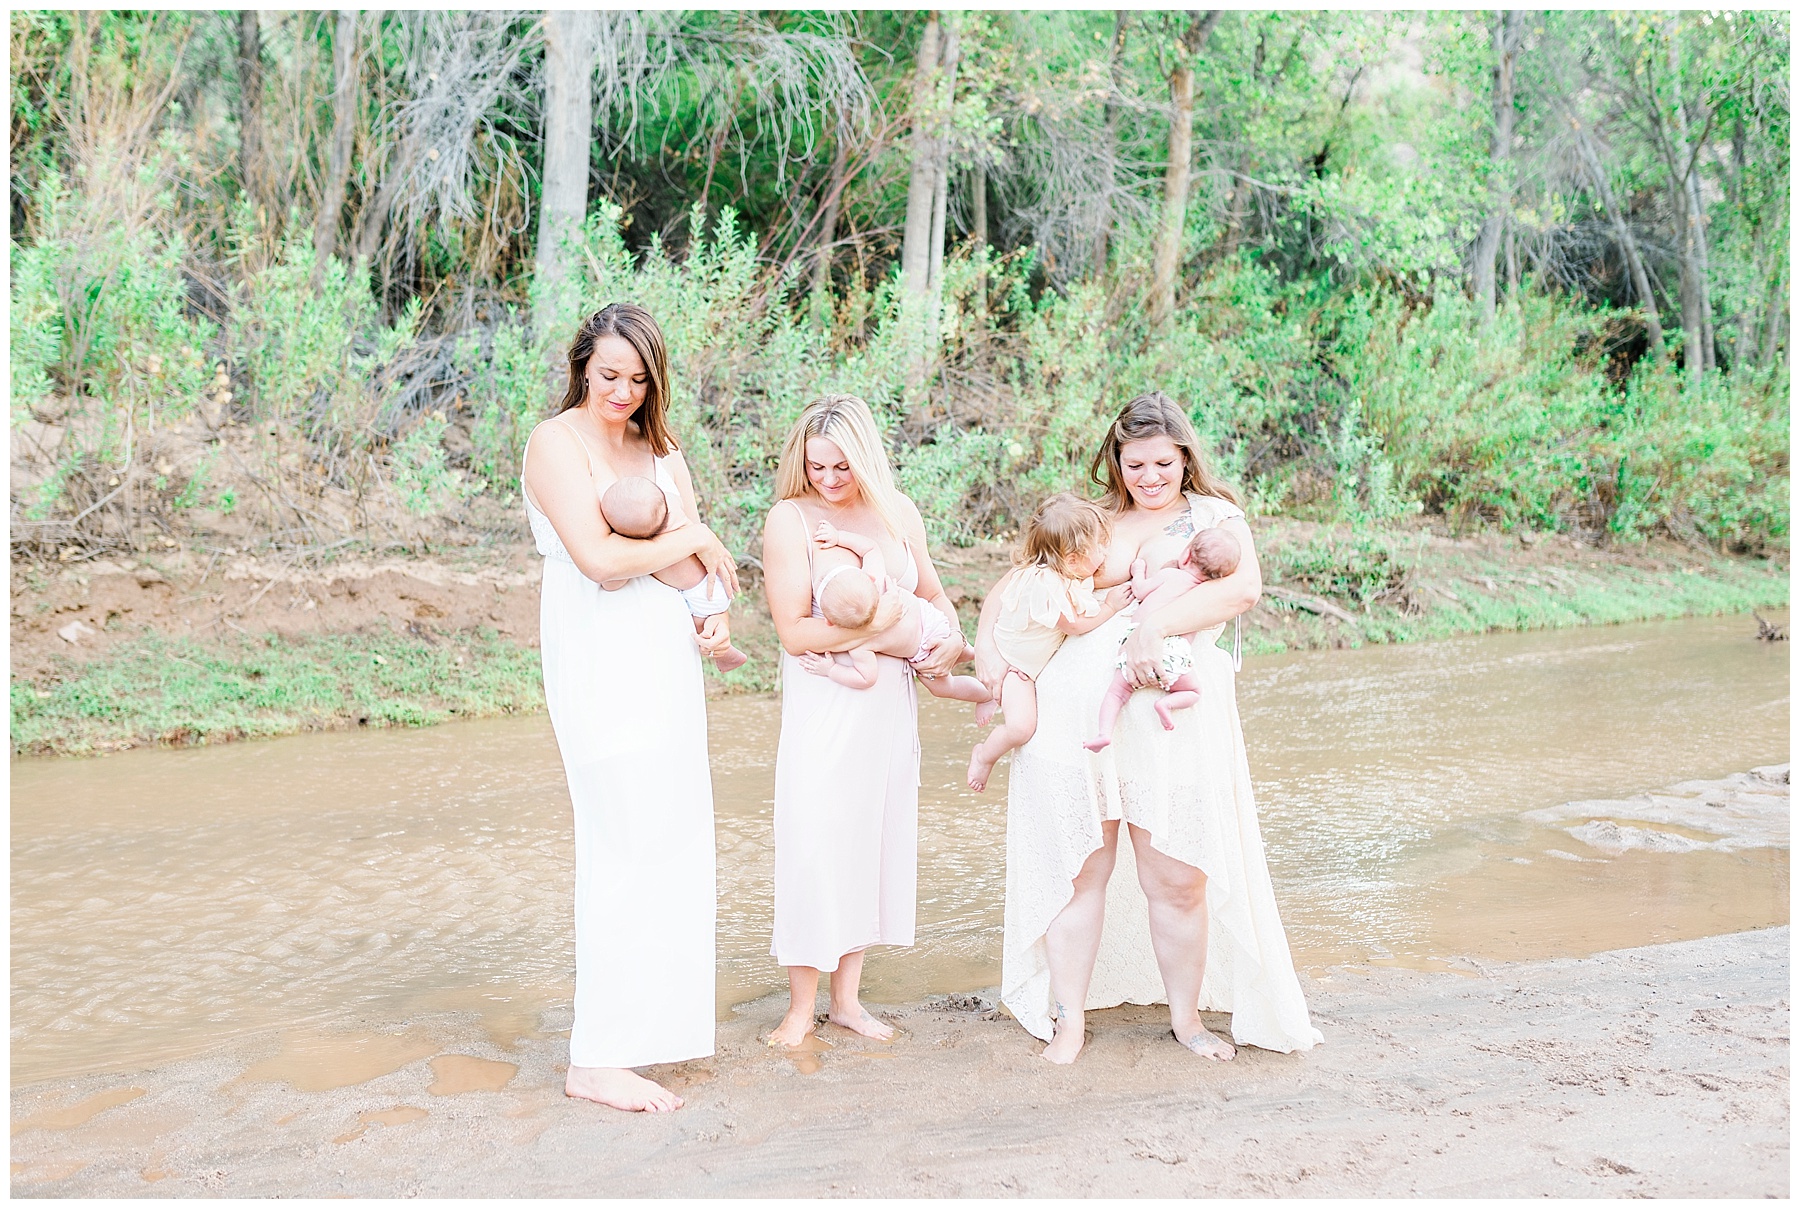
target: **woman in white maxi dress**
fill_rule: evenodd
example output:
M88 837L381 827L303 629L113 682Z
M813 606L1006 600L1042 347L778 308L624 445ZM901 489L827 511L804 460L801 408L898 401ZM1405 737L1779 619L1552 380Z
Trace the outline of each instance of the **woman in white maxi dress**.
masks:
M886 1039L893 1029L863 1008L859 998L863 953L873 945L907 946L914 943L919 755L914 674L905 660L878 655L878 682L867 690L850 688L804 670L797 654L845 650L897 620L890 600L861 631L830 626L822 619L813 596L813 535L822 520L876 542L897 582L958 623L925 552L925 533L916 507L895 489L868 405L851 396L827 396L808 404L786 442L777 473L777 502L765 527L763 582L782 645L782 727L777 756L774 805L775 901L772 955L790 971L790 1009L770 1037L770 1044L797 1046L812 1029L820 971L830 973L830 1020L861 1034ZM946 674L965 655L961 632L936 645L919 667L922 675Z
M1247 554L1237 575L1200 587L1125 640L1130 612L1063 644L1037 681L1039 720L1033 739L1014 754L1009 781L1002 1000L1031 1034L1050 1042L1045 1057L1071 1062L1082 1047L1085 1009L1168 1002L1175 1038L1201 1057L1229 1059L1233 1049L1199 1024L1200 1009L1230 1012L1234 1040L1285 1053L1318 1043L1295 973L1268 874L1236 704L1233 657L1215 645L1226 620L1249 606L1260 591L1260 574L1242 511L1223 496L1205 468L1191 425L1172 401L1155 393L1129 403L1109 433L1097 465L1112 487L1115 535L1097 587L1123 581L1142 542L1163 532L1177 538L1216 524L1230 527ZM1129 673L1140 686L1153 683L1161 635L1196 631L1194 676L1201 682L1201 699L1165 732L1148 693L1135 693L1119 719L1112 746L1097 754L1085 750L1124 640ZM978 644L978 663L991 673L991 645Z
M681 1098L628 1068L711 1055L715 1020L715 846L700 657L730 642L723 613L698 635L680 593L650 576L694 554L735 591L733 559L699 522L690 477L665 425L667 358L659 329L643 309L618 303L588 317L570 350L570 386L559 415L537 427L528 444L523 478L528 517L544 563L540 638L547 706L563 759L573 806L576 848L576 987L566 1092L624 1109L661 1112L680 1106ZM650 476L691 523L650 540L631 540L610 533L599 511L599 495L620 476ZM611 592L600 581L628 580Z

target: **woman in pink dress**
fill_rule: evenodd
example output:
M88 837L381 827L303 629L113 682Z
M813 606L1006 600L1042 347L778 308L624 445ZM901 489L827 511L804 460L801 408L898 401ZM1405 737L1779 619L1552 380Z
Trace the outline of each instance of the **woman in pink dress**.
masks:
M769 1043L799 1045L812 1029L820 971L830 973L830 1020L858 1033L885 1040L893 1030L862 1007L858 993L865 950L874 945L911 945L914 940L919 753L913 667L923 676L945 675L966 653L958 622L927 554L924 529L917 507L897 490L868 404L852 396L832 395L807 405L785 443L777 473L777 502L766 521L763 555L764 585L781 646L782 722L775 781L775 911L772 956L789 969L791 1004ZM898 621L896 596L886 595L871 622L857 630L825 622L815 600L814 535L821 521L875 542L898 585L944 613L953 633L913 662L880 654L876 684L861 690L806 671L798 656L847 650Z

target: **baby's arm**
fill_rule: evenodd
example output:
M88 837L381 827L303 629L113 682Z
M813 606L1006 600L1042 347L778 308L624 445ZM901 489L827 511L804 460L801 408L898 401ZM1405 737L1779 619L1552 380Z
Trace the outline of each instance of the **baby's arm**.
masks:
M811 674L825 676L836 683L856 689L871 689L877 681L879 670L875 652L864 649L858 649L830 656L809 651L797 657L803 668Z
M1147 581L1148 593L1143 596L1137 615L1140 620L1173 602L1196 586L1198 581L1188 572L1177 566L1164 569L1150 576Z
M1108 590L1100 599L1101 608L1096 614L1089 616L1063 614L1059 619L1056 628L1060 632L1071 637L1084 634L1098 627L1131 602L1130 584L1120 584Z
M839 529L827 521L821 521L814 535L814 542L823 549L835 546L848 550L858 557L862 569L879 582L886 577L885 559L876 543L867 537Z

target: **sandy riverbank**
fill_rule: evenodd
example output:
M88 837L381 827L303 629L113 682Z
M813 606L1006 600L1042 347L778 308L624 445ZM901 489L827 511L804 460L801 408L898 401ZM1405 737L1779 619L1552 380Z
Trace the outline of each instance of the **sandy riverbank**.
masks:
M775 1055L757 1040L780 1014L773 1000L749 1004L720 1028L717 1056L656 1072L681 1084L689 1106L665 1118L632 1117L561 1096L566 1020L543 1020L543 1035L501 1048L473 1017L416 1022L409 1034L364 1040L365 1082L313 1091L270 1076L307 1070L269 1036L155 1070L14 1088L13 1196L885 1195L890 1196L1787 1196L1789 1192L1789 929L1785 927L1565 960L1476 966L1460 974L1349 967L1304 983L1326 1044L1303 1056L1247 1050L1231 1065L1200 1064L1168 1040L1162 1010L1130 1007L1093 1015L1088 1051L1073 1069L1050 1068L1035 1057L1039 1044L974 996L885 1009L904 1032L885 1046L822 1025L831 1049L798 1058Z

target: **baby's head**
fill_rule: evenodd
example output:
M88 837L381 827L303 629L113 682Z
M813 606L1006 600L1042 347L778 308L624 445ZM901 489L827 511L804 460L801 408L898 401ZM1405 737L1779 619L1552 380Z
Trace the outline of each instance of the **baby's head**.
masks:
M831 625L858 630L868 625L874 617L881 595L880 589L872 576L860 568L847 564L827 574L820 588L819 601L821 613Z
M1067 578L1080 580L1092 576L1103 561L1110 534L1110 523L1104 511L1096 504L1064 491L1046 497L1025 525L1022 550L1019 560L1021 565L1046 567Z
M639 475L619 478L603 494L600 502L601 514L613 532L629 538L644 539L653 537L662 531L668 520L667 500L661 488L652 480Z
M1241 557L1241 546L1235 537L1225 530L1216 527L1196 532L1188 545L1186 562L1204 580L1215 580L1227 577L1237 570Z

